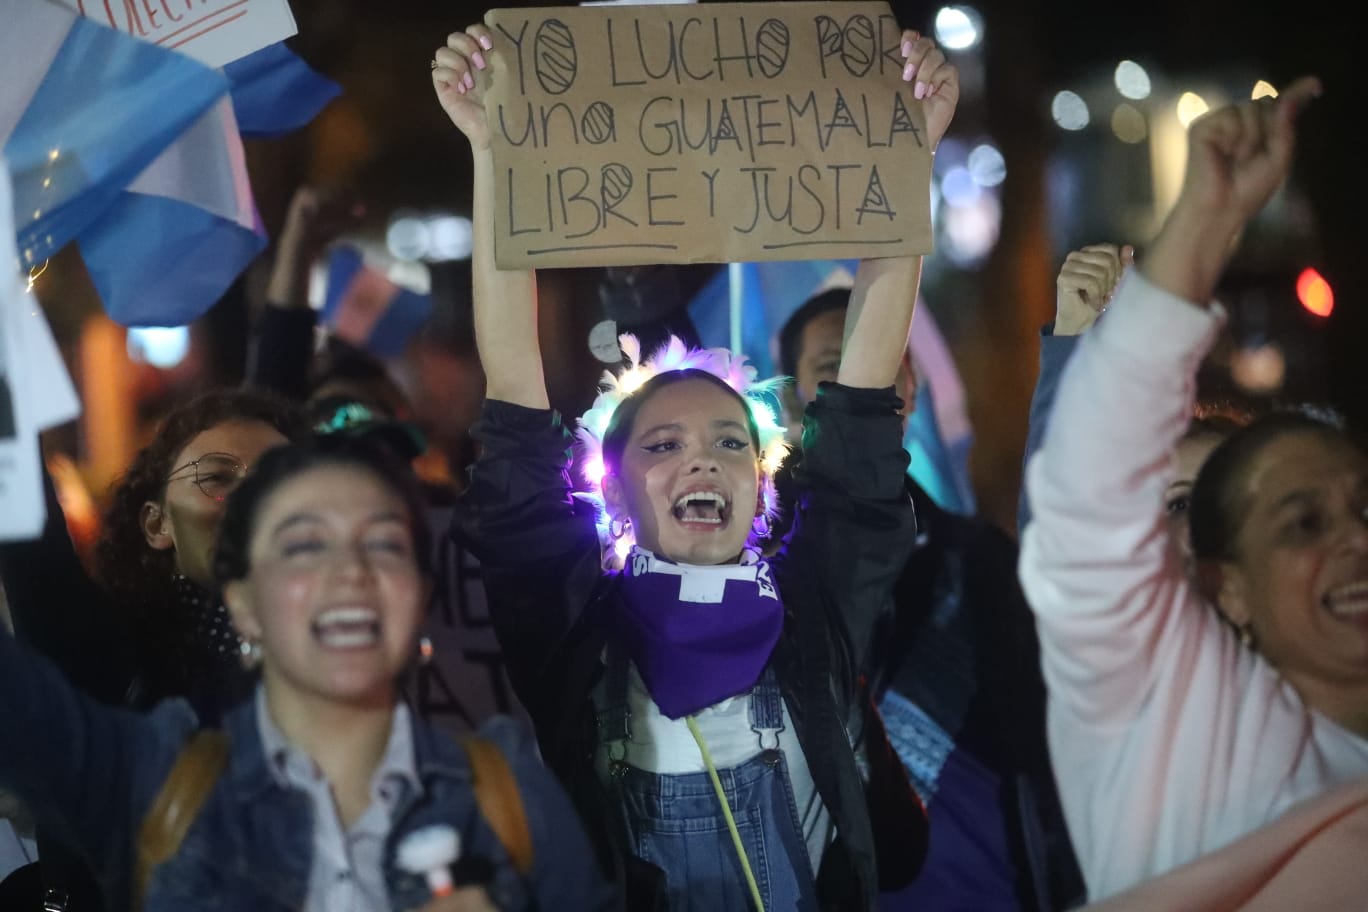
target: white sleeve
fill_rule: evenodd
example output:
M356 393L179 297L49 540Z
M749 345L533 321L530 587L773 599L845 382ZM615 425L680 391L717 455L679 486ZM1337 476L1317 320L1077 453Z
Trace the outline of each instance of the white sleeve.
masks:
M1194 613L1183 609L1191 596L1180 567L1171 560L1162 502L1171 477L1174 446L1189 423L1195 372L1224 320L1222 311L1203 309L1164 292L1133 271L1124 280L1108 313L1084 338L1062 377L1052 418L1042 446L1027 467L1027 483L1034 516L1023 534L1019 578L1038 619L1045 673L1052 699L1085 724L1104 728L1129 724L1147 701L1159 659L1175 654L1165 641L1193 634Z
M1220 705L1232 692L1227 677L1234 640L1190 589L1170 549L1161 499L1172 474L1174 445L1188 425L1195 370L1219 328L1223 317L1166 294L1132 273L1124 282L1106 316L1086 335L1060 383L1055 410L1042 447L1027 467L1033 516L1023 535L1019 569L1022 586L1036 614L1044 675L1049 692L1049 744L1066 819L1091 898L1102 898L1187 859L1210 839L1211 769L1230 753L1215 748L1231 731L1217 720L1227 713Z

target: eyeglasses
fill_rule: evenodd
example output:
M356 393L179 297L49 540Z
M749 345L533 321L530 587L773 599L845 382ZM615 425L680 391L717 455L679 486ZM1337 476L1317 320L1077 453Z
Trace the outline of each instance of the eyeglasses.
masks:
M205 496L222 503L231 492L245 476L247 471L246 466L235 456L225 453L207 453L172 471L165 479L169 482L185 475L188 469L193 475L193 483Z

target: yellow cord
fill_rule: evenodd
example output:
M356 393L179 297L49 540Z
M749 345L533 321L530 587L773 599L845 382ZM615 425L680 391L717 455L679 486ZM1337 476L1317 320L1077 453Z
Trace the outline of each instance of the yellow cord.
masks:
M741 840L740 835L715 766L693 715L691 715L686 717L687 725L697 743L723 812L754 903L758 912L765 912L765 908L752 870Z

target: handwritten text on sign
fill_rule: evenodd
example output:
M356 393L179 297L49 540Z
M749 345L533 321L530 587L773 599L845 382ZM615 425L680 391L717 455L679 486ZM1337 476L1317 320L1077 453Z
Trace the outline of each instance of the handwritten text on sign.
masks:
M775 260L923 253L931 251L929 183L931 161L920 103L902 78L901 29L884 2L781 3L492 10L485 19L496 39L485 101L495 161L496 260L503 268Z
M178 50L212 67L221 66L296 34L297 28L287 0L61 0L92 20L170 49Z

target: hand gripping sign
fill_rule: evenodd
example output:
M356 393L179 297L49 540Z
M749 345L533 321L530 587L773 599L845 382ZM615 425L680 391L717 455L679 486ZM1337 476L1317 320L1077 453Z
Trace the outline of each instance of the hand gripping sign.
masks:
M485 18L497 41L485 97L495 165L496 260L501 268L782 260L925 254L932 248L928 190L932 160L920 104L902 78L901 28L885 2L793 2L491 10Z

